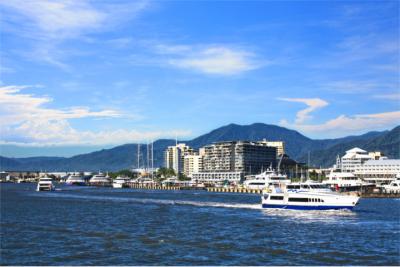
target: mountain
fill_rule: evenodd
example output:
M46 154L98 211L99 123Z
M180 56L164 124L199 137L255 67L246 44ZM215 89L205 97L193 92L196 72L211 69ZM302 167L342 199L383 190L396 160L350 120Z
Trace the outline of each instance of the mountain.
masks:
M367 151L380 151L384 153L387 157L392 158L400 158L400 125L390 131L386 131L378 134L378 132L373 132L362 135L357 138L353 137L349 138L344 138L342 141L327 147L326 149L320 150L315 150L310 153L310 163L315 166L332 166L335 162L337 154L341 156L345 153L345 151L355 147L361 148ZM301 155L298 159L303 162L307 162L308 153Z
M231 124L221 127L210 132L188 141L181 141L192 147L197 148L219 141L244 140L255 141L264 139L271 140L281 140L285 142L286 148L286 153L295 159L303 162L307 161L308 152L310 152L311 164L318 166L330 166L335 160L337 154L343 155L346 150L356 146L360 147L367 150L380 150L390 157L395 158L399 158L400 136L400 126L390 131L378 132L371 132L358 136L351 136L335 139L313 140L303 135L296 131L273 125L259 123L255 123L250 125L243 125ZM116 147L70 157L44 157L14 158L0 157L0 170L19 170L66 171L114 171L137 166L137 144L127 144ZM169 146L175 144L175 140L161 139L154 142L154 167L162 166L164 161L163 157L165 149ZM146 165L147 146L141 143L141 166Z
M244 125L230 124L212 131L187 142L189 146L196 148L219 141L243 140L256 141L264 139L271 140L281 140L285 142L287 153L295 157L312 146L314 140L308 138L296 131L273 125L259 123L255 123L250 125Z

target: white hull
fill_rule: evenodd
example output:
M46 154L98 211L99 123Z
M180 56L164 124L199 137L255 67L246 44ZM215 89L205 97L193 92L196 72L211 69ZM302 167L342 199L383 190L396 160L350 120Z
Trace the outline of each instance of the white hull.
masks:
M306 210L326 210L349 209L353 209L355 205L357 205L360 197L352 196L346 196L334 193L305 192L304 193L298 192L286 192L284 193L264 193L262 197L262 207L265 208L293 209Z
M120 183L113 183L112 187L115 188L123 188L124 186L124 184Z
M53 191L55 188L53 184L52 183L50 184L42 184L38 183L36 190L37 191Z

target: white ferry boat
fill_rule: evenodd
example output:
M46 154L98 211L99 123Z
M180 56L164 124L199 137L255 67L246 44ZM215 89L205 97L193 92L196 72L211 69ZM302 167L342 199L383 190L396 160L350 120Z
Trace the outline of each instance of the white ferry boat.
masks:
M89 184L95 186L110 186L112 185L112 181L110 177L107 174L107 176L100 172L99 173L95 175L89 180Z
M113 181L113 185L112 183L113 188L123 188L128 187L128 184L129 178L123 177L117 176L119 177L116 177Z
M86 183L84 179L81 175L77 174L71 174L67 179L65 183L68 185L86 186Z
M372 183L368 183L363 181L352 173L348 172L343 172L339 169L332 169L329 175L327 180L323 181L323 183L328 185L333 189L337 191L359 191L362 189L360 188L371 187L375 185Z
M45 176L40 178L38 183L37 186L36 191L51 191L55 189L52 178Z
M290 183L290 180L286 175L277 173L275 171L271 170L267 170L267 171L257 175L253 178L248 180L243 181L243 186L248 189L264 189L271 185L278 184L283 184Z
M326 210L353 209L358 203L360 197L354 196L342 195L336 192L334 192L323 183L306 182L304 183L293 183L287 184L283 187L271 186L263 192L262 199L262 207L265 208L291 209L300 210Z

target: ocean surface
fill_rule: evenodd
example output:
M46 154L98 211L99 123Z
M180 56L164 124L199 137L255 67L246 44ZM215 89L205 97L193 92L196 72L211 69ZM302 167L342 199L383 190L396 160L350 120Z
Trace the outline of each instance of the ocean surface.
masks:
M256 195L217 193L210 193L203 191L165 191L59 186L59 190L52 192L35 192L35 184L2 184L1 188L1 243L0 265L7 265L400 265L400 199L362 199L354 211L311 211L265 210L260 208L260 197Z

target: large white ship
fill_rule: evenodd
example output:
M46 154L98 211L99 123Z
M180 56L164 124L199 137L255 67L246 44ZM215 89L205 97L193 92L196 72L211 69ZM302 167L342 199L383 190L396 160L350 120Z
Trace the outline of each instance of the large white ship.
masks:
M272 170L267 170L255 176L254 178L246 180L243 182L243 186L248 189L264 189L268 187L269 185L278 184L283 184L290 183L290 179L285 175L284 174L280 174Z
M89 184L91 185L98 186L110 186L112 185L112 181L110 177L109 176L104 174L100 172L99 173L95 175L89 180Z
M291 209L300 210L326 210L353 209L358 203L359 197L354 196L342 195L336 192L334 192L323 183L306 182L304 183L291 183L280 187L276 186L271 186L266 190L264 190L262 197L262 207L265 208Z
M326 184L336 191L360 191L362 188L374 186L374 184L372 183L365 182L363 181L352 173L350 172L343 172L339 169L332 169L329 175L327 180L323 181L324 184Z
M71 174L67 179L65 183L68 185L73 185L82 186L86 185L86 183L84 179L81 175L77 174Z

